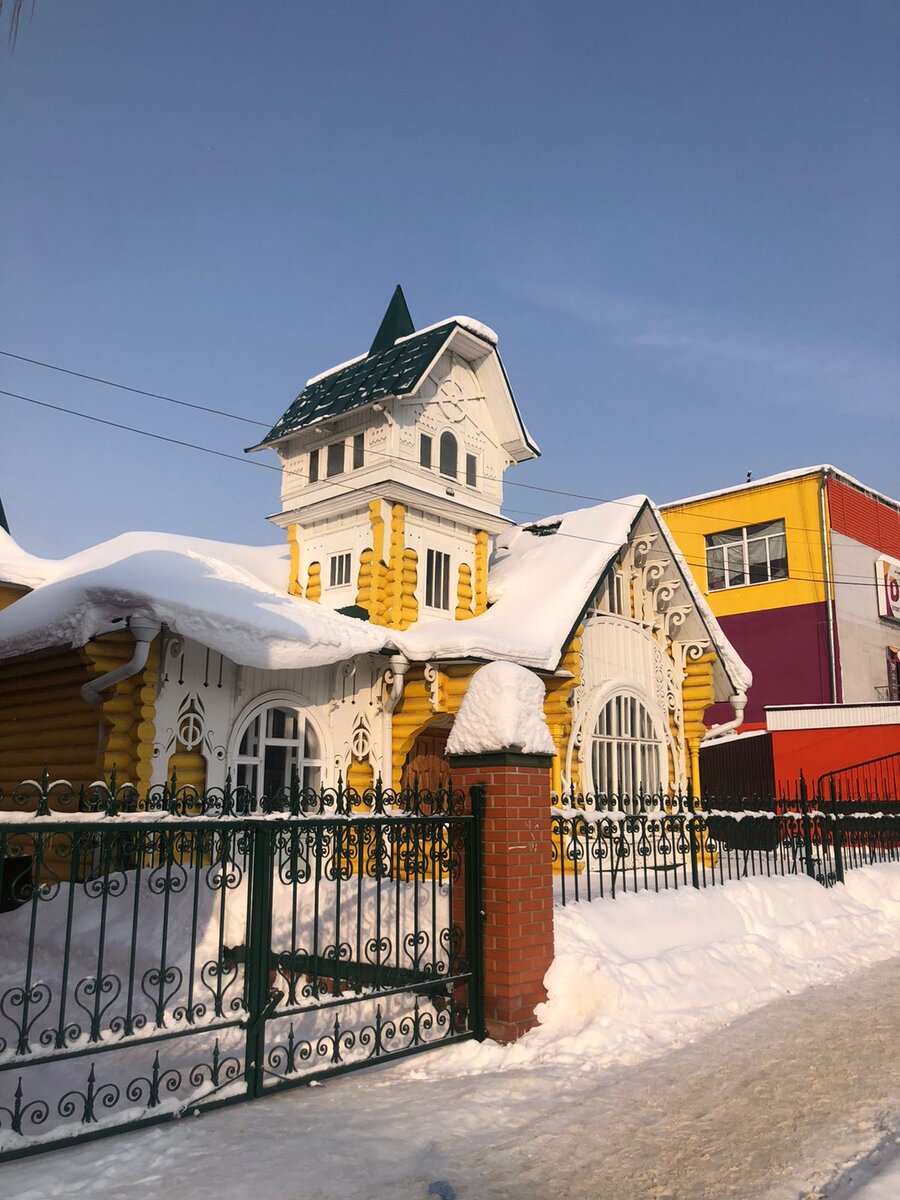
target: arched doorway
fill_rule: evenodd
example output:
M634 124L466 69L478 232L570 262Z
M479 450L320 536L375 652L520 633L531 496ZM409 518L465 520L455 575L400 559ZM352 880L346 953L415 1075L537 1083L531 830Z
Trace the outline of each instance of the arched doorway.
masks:
M432 791L449 787L449 764L445 755L446 745L451 725L450 719L445 719L431 724L419 733L408 752L401 774L401 788L417 786L421 790Z

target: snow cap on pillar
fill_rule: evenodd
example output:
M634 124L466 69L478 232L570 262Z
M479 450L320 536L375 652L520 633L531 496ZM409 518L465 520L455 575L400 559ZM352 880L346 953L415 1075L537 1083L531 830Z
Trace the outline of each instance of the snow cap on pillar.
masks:
M542 680L530 670L515 663L497 661L487 664L474 673L466 691L449 737L446 750L448 755L470 755L512 751L527 754L554 755L555 748L544 714L545 689Z

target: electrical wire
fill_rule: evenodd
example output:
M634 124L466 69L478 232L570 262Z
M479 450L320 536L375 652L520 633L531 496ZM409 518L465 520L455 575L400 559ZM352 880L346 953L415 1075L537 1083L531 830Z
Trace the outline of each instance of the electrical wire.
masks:
M59 405L0 388L0 395L119 430L135 434L180 447L194 450L242 464L305 478L303 473L269 463L217 450L201 444L156 433ZM876 582L863 575L848 575L834 578L833 582L848 586L877 587ZM619 543L608 540L569 533L558 533L553 536L561 536L593 544L614 545ZM790 578L799 582L823 583L827 582L822 575L791 574ZM358 491L355 486L343 484L333 478L328 482L348 493ZM687 565L704 569L707 563L685 558ZM598 501L602 503L626 503L621 501ZM508 509L521 515L522 510ZM537 518L547 520L546 516Z

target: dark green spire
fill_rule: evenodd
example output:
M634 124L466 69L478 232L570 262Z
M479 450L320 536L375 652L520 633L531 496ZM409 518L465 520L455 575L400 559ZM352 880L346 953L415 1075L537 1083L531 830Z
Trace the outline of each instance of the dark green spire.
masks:
M0 528L4 529L8 533L10 533L7 519L4 510L2 502L2 498L0 498Z
M415 329L401 286L397 284L390 302L369 351L369 355L391 348L397 339L414 333Z

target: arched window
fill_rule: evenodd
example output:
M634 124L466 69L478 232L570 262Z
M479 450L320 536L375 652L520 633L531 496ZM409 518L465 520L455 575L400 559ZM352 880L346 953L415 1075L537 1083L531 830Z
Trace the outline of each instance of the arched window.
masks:
M322 754L320 737L304 710L287 702L278 702L256 709L247 720L241 732L236 759L236 783L249 789L256 798L273 794L284 788L290 787L295 769L301 787L318 788L321 784Z
M591 759L594 789L597 793L636 796L640 791L647 795L658 793L663 783L662 774L664 743L648 710L637 697L627 694L618 694L609 699L599 714L591 739Z
M439 445L439 466L440 474L456 479L458 475L458 450L456 438L452 433L446 431L441 434Z

